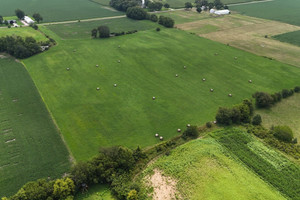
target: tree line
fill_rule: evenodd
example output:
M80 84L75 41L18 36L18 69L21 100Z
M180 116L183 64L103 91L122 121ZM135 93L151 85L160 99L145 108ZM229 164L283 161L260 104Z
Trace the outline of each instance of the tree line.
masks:
M214 0L214 2L209 2L206 0L195 0L194 4L190 2L186 2L184 6L186 10L187 9L193 9L191 8L196 7L196 10L199 14L200 13L202 12L202 8L205 11L209 10L213 8L216 8L217 10L222 9L228 9L228 6L223 4L220 0Z

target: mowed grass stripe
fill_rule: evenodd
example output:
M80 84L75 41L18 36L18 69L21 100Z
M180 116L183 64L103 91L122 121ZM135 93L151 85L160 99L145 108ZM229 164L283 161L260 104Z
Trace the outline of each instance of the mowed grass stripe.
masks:
M35 180L39 178L45 178L49 177L54 178L59 177L69 169L70 165L68 152L60 137L59 133L52 120L35 86L25 68L20 64L9 58L2 58L0 61L0 92L1 90L0 101L1 102L0 111L0 196L8 196L14 194L24 184L29 181Z
M153 136L157 132L167 139L178 134L177 128L184 130L187 123L201 125L208 121L213 120L219 106L229 106L239 103L245 98L249 98L256 91L274 92L284 88L290 88L299 83L300 69L238 50L234 48L189 34L183 31L172 29L165 29L159 32L154 30L141 32L135 34L100 40L65 40L59 41L59 45L44 53L25 60L26 66L58 124L72 152L77 160L85 160L96 154L101 146L123 145L134 148L138 145L144 147L160 142ZM248 82L249 78L253 81L252 85ZM233 94L232 98L228 97L229 93ZM201 78L207 78L204 83ZM215 92L209 92L212 87ZM151 100L154 95L157 100ZM183 66L188 66L185 70ZM95 89L99 87L99 92ZM65 70L69 67L70 71ZM116 83L117 87L112 86Z

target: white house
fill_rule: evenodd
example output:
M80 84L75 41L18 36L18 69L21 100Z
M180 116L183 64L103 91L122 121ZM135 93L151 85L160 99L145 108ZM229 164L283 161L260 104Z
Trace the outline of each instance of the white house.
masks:
M25 15L24 20L25 22L29 24L33 24L34 22L30 17L26 16Z
M212 9L211 8L210 13L213 13L217 15L225 15L230 14L230 10L227 9L223 10L216 10Z

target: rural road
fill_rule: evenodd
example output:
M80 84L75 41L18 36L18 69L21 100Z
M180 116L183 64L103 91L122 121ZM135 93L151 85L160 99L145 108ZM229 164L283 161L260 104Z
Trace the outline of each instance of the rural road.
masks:
M264 3L273 1L275 0L264 0L260 1L255 1L242 3L230 4L227 5L229 6L234 6L245 5L249 4Z

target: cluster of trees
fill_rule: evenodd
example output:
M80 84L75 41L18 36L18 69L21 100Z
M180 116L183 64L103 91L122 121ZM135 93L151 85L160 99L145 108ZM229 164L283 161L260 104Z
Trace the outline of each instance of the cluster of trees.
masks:
M137 20L142 20L146 19L147 15L147 12L143 9L139 7L130 7L129 9L128 7L126 14L128 18L131 18Z
M67 177L67 178L53 180L49 181L45 179L40 179L36 181L29 182L22 187L16 194L9 198L4 197L2 200L71 200L74 198L75 186L73 180Z
M198 138L199 134L199 132L196 126L191 126L187 127L187 129L183 132L182 137L183 139L187 139L189 138L194 139Z
M251 100L246 99L242 101L244 102L243 103L233 106L232 108L220 107L216 115L216 119L218 124L226 125L237 124L246 123L250 123L251 121L251 116L253 115L254 107Z
M25 16L25 12L19 9L15 10L15 12L16 16L20 19L23 19Z
M4 200L58 200L73 199L73 195L77 193L86 191L89 185L100 183L105 183L110 184L113 194L119 199L132 199L136 200L145 198L140 193L140 187L138 184L131 182L133 174L132 171L138 161L147 157L146 156L139 147L133 151L125 147L109 147L109 148L101 148L99 154L91 160L86 162L80 162L73 166L69 174L65 178L48 181L44 179L39 180L25 184L18 192L18 193L9 198L5 198Z
M149 10L150 11L160 11L162 9L163 5L161 2L155 2L149 1L147 5L147 7Z
M172 18L163 16L161 15L159 18L158 23L168 28L173 28L175 23L175 22Z
M34 13L32 17L36 20L34 21L37 21L37 23L40 23L38 22L43 21L43 17L38 13Z
M284 89L280 92L274 93L275 94L270 94L266 92L257 92L251 96L256 99L255 103L258 108L268 108L280 101L283 99L281 98L286 98L292 96L296 91L296 93L300 93L300 86L297 86L293 89Z
M93 29L92 28L91 35L94 38L100 37L101 38L107 38L111 36L119 36L127 34L132 34L137 32L139 31L135 30L124 32L125 31L119 32L115 32L117 33L113 32L111 34L109 27L105 26L100 26L96 29L97 28Z
M115 8L117 10L126 12L128 8L133 7L139 6L140 2L139 0L110 0L110 3L109 3L111 7Z
M0 40L0 52L5 52L17 58L21 58L21 59L29 57L38 53L41 52L41 44L36 41L33 37L26 37L24 40L22 37L18 36L7 36L5 37L1 37Z
M185 4L185 8L188 9L192 9L193 7L195 4L195 6L198 13L199 11L199 14L202 10L202 7L205 11L207 10L211 10L209 9L215 8L219 10L220 9L225 8L223 9L228 9L228 6L223 4L220 0L216 0L213 2L209 2L206 0L195 0L195 2L193 6L193 4L190 2L186 2Z

